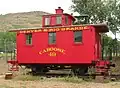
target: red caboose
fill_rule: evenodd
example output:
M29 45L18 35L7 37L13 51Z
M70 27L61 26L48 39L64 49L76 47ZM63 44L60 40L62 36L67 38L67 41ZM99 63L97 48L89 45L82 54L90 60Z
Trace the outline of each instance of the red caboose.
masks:
M75 20L75 19L72 15L64 13L63 14L63 9L60 8L56 9L56 14L44 15L42 19L42 27L40 28L33 28L16 30L12 30L12 32L16 32L17 33L16 38L17 50L17 54L16 61L8 61L8 63L12 63L15 67L16 64L20 65L24 65L27 67L31 68L33 72L36 71L47 71L50 69L54 69L69 68L73 69L74 72L82 73L86 73L88 69L88 67L93 66L97 67L97 71L104 72L105 72L106 68L104 67L109 65L109 61L106 61L102 60L101 55L101 33L103 33L108 32L108 28L107 25L103 24L96 24L76 25L72 25L72 24ZM102 66L105 68L100 69L101 67Z

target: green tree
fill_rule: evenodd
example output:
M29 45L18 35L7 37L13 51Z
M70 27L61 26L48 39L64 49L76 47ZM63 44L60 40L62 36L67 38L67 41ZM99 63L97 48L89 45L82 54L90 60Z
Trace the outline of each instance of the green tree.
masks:
M78 12L80 16L81 15L88 15L89 23L94 23L92 24L100 23L104 23L108 24L109 28L116 37L116 31L120 30L118 28L120 25L120 0L72 0L73 4L71 7L71 8L74 12ZM113 50L111 51L114 52L114 55L115 53L117 57L118 49L118 45L120 45L120 42L119 44L116 38L114 39L113 39L109 37L105 34L103 35L105 43L104 46L104 53L106 53L106 57L109 53L109 50Z
M0 32L0 53L1 51L4 52L5 51L5 47L6 48L8 52L13 50L15 47L16 37L15 39L16 35L15 33L7 32Z
M112 32L116 32L114 31L118 30L118 28L120 24L120 13L119 15L120 9L120 0L72 0L73 4L71 7L74 12L78 12L80 15L87 14L89 17L89 22L92 23L104 23L104 22L108 23L109 27Z

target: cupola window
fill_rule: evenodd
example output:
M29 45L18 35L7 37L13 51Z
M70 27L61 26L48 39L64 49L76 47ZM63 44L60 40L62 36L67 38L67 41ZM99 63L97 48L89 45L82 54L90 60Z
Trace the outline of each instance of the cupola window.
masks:
M65 23L68 24L68 16L65 16Z
M62 19L61 16L57 16L56 19L56 24L61 24Z
M50 25L50 17L46 17L45 20L45 25Z

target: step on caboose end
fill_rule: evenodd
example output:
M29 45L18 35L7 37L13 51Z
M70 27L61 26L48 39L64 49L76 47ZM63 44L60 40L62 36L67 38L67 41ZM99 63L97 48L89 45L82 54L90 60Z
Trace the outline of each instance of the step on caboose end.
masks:
M12 79L13 77L13 73L12 72L8 72L6 73L5 74L5 79L7 80L8 79Z

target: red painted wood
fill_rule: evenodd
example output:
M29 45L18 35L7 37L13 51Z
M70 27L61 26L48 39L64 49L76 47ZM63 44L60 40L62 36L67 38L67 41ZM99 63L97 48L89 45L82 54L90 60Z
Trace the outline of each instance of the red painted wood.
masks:
M17 58L19 63L91 63L91 61L95 59L94 51L95 41L95 29L94 28L87 30L83 30L83 40L82 42L77 44L75 42L74 44L73 31L57 32L56 33L57 37L56 41L57 40L55 45L49 45L48 42L48 33L33 33L33 44L31 45L26 45L25 42L25 34L18 34L17 37ZM65 49L65 54L63 54L59 52L57 52L57 56L55 57L48 56L48 53L45 53L41 55L40 56L39 52L48 47L55 47Z
M56 14L44 15L42 19L42 27L45 27L45 18L48 17L51 19L50 22L50 26L67 26L72 25L72 21L76 19L72 16L68 14L64 13L63 14L63 9L59 8L54 10L56 11ZM56 16L61 16L62 17L62 21L61 25L57 25L56 22ZM66 16L68 16L68 24L66 24L65 19Z

